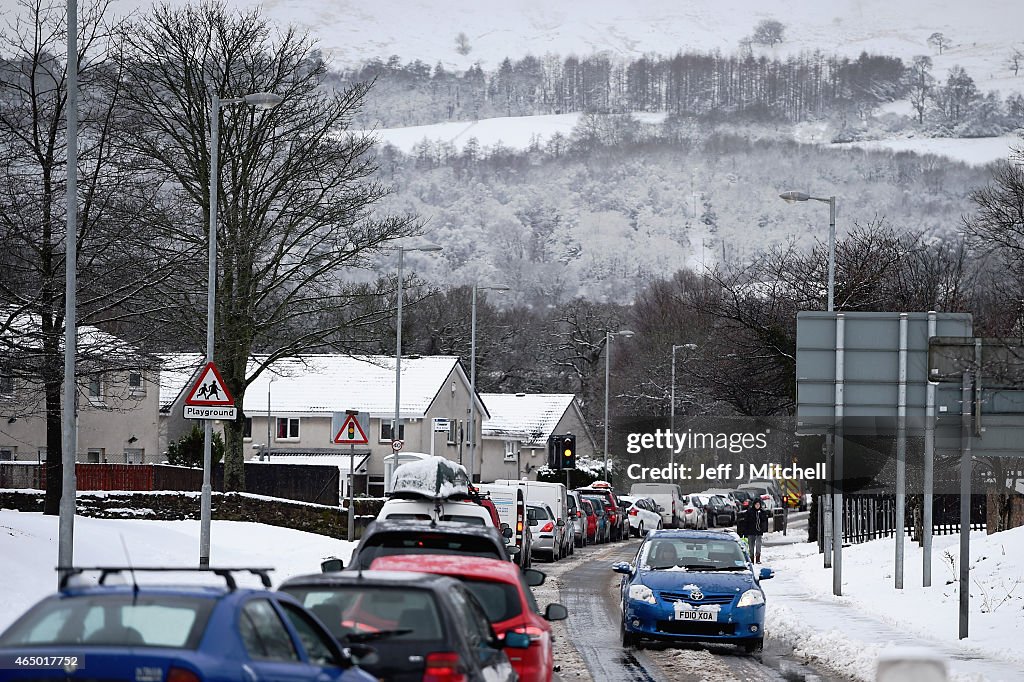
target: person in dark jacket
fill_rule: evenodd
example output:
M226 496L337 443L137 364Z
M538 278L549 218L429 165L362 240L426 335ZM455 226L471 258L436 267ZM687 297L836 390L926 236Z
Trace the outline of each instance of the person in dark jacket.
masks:
M768 531L768 515L760 499L756 499L751 505L744 517L742 525L738 529L739 534L747 540L748 546L755 563L760 563L760 559L762 544L762 535Z

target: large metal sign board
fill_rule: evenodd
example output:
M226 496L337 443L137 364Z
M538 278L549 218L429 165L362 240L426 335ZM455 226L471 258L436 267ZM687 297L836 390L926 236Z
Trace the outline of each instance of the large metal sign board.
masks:
M799 432L809 434L824 433L835 423L836 389L837 315L843 315L843 411L848 433L859 431L881 433L894 431L898 411L900 334L901 312L834 312L806 311L798 313L796 361L797 369L797 423ZM907 313L906 413L910 430L918 431L923 428L928 378L928 335L929 313ZM936 335L950 336L971 335L973 317L966 313L935 313Z

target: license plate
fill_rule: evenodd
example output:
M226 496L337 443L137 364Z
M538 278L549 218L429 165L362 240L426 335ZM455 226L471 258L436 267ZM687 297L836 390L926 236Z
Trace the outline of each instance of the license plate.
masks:
M677 610L675 614L677 620L714 622L717 621L717 611L691 609Z

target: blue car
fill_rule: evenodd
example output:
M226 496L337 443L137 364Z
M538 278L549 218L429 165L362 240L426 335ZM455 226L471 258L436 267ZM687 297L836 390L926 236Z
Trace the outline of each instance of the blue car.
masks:
M226 586L106 585L107 576L120 573L127 577L127 568L88 569L100 571L99 585L71 587L66 576L59 592L34 605L0 635L0 680L117 680L127 682L251 682L262 680L286 680L290 682L375 682L375 678L356 666L348 650L341 648L322 624L289 595L264 589L237 588L231 569L208 569L225 579ZM265 569L252 569L267 587L271 586ZM134 572L166 569L138 569Z
M673 641L705 641L737 644L750 652L760 650L763 644L765 597L759 582L774 576L770 568L762 568L757 573L736 536L719 531L659 530L647 534L632 564L624 562L613 564L613 571L624 574L621 587L622 609L622 644L627 647L636 647L642 638Z

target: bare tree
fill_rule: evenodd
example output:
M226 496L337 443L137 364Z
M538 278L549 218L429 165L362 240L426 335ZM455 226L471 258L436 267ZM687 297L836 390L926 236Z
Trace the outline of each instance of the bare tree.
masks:
M1015 77L1017 76L1022 62L1024 59L1024 49L1017 47L1013 47L1007 61L1007 65L1011 68Z
M41 389L44 399L33 408L46 419L47 486L44 509L47 514L58 514L62 473L61 402L65 297L67 115L66 22L64 7L35 0L22 0L12 24L0 34L0 48L8 58L0 67L0 231L0 355L6 359L7 373ZM80 326L95 323L116 324L144 311L137 297L174 268L174 258L154 248L153 232L138 218L141 207L148 204L153 184L137 174L114 141L124 121L119 109L121 79L114 28L105 22L106 0L82 6L79 16L79 129L77 230L78 298L76 322ZM115 350L113 337L92 333L82 340L78 373L100 374L125 364L139 366L139 355ZM137 338L148 330L145 325L134 325Z
M909 96L912 107L916 111L919 124L923 124L924 115L928 108L933 88L934 78L931 74L932 62L930 56L918 55L913 58L912 65L908 71L909 89Z
M353 332L380 320L383 298L346 282L346 271L374 265L369 256L395 239L419 232L419 224L410 217L374 217L370 209L390 191L373 180L372 138L346 132L370 85L363 82L339 93L320 87L326 71L309 38L288 28L276 34L257 11L234 12L221 3L175 8L162 4L140 18L125 32L126 90L123 103L136 122L128 139L146 172L162 179L167 190L150 216L190 252L196 266L165 292L169 323L175 324L192 349L204 347L206 315L197 313L196 288L205 286L209 174L208 130L212 95L228 98L255 92L276 92L284 102L272 110L256 111L248 107L227 107L220 113L220 187L218 203L218 261L215 357L230 392L240 403L247 387L269 363L316 349L347 350L353 343ZM243 412L226 429L225 490L243 489ZM262 363L251 371L247 366L254 351L262 352Z
M755 28L751 38L753 42L771 47L783 41L785 26L780 21L773 19L766 19L759 22Z
M468 37L463 31L457 34L455 39L456 51L461 55L466 56L471 52L472 48Z

